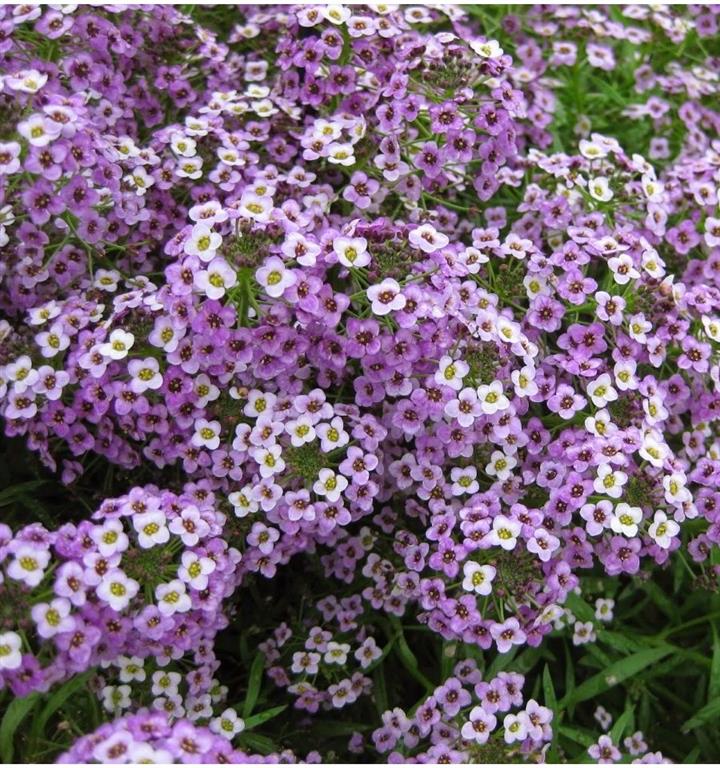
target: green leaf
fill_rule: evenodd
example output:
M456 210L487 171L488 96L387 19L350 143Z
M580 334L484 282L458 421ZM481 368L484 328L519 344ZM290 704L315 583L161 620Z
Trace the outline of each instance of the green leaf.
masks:
M703 707L691 718L684 723L681 728L682 732L686 733L693 729L703 725L720 717L720 698L711 701Z
M708 702L720 697L720 640L715 623L712 624L713 642L713 652L711 664L710 677L708 687Z
M240 736L240 740L242 744L259 753L266 755L277 750L274 743L269 737L263 735L243 732Z
M632 706L628 706L628 707L613 725L610 734L612 740L614 744L619 744L624 735L632 730L634 723L634 710Z
M67 701L72 696L78 691L86 686L90 677L90 673L85 673L69 680L51 695L37 717L33 719L30 732L30 737L33 742L39 737L46 734L46 727L50 719Z
M395 650L399 659L407 671L422 685L429 691L433 691L436 686L419 670L419 664L417 659L407 643L404 634L402 625L396 617L391 617L391 622L396 634Z
M595 620L595 612L592 606L591 606L577 594L571 592L566 601L566 605L578 620L586 622Z
M242 717L246 722L258 700L264 669L264 655L259 651L255 657L251 666L248 684L248 688L242 711Z
M287 708L287 705L280 705L249 717L247 719L243 718L245 721L245 730L250 730L274 718Z
M604 670L585 681L572 691L568 693L560 703L561 708L576 704L594 697L608 690L623 681L636 675L643 670L672 652L672 647L664 646L638 652L616 662L610 665Z
M14 739L17 730L24 719L35 706L40 698L40 694L36 693L32 693L28 696L13 700L9 705L0 723L0 759L4 764L13 763Z
M558 716L557 699L548 664L546 664L543 671L543 691L546 706L553 710L556 716Z
M376 669L373 674L373 694L377 710L380 715L389 709L386 684L383 667L381 666Z
M560 735L568 739L577 744L587 747L591 746L596 740L595 736L591 732L578 728L567 726L560 726L558 730Z

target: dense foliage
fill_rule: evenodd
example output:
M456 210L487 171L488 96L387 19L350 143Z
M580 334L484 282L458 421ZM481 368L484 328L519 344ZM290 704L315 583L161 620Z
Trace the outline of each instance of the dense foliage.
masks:
M0 8L0 410L4 428L0 538L0 759L30 762L314 762L713 761L719 759L720 665L720 211L720 53L717 6L389 6L18 6Z

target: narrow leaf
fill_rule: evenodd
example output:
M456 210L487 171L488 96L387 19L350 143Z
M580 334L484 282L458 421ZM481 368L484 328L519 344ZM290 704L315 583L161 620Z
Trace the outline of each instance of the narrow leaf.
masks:
M258 651L253 661L250 671L247 694L246 695L242 711L242 716L246 723L257 701L259 695L264 669L264 655Z

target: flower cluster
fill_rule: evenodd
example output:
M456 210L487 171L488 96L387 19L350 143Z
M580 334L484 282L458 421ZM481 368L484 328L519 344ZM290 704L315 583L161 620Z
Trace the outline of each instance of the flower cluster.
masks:
M590 568L610 576L637 574L684 546L699 563L720 540L720 258L718 82L710 61L689 71L642 62L633 72L639 102L624 117L653 134L646 144L626 145L584 117L561 152L552 140L562 98L550 73L568 67L614 71L621 46L716 33L716 13L698 6L683 15L669 8L626 8L623 25L604 10L535 8L522 26L510 15L503 25L516 42L516 60L474 26L460 7L312 6L244 8L221 35L176 8L7 7L0 12L0 248L0 408L7 436L20 437L65 484L73 486L96 460L128 473L150 468L157 483L123 489L80 522L0 530L0 681L20 697L97 667L96 689L110 717L137 710L81 740L64 759L105 761L238 760L229 741L244 730L220 679L215 638L233 619L229 598L311 556L323 576L323 589L308 585L309 609L273 630L260 646L270 678L308 718L376 695L372 672L386 658L381 633L409 617L441 640L503 655L570 624L576 645L594 640L593 623L578 621L563 606ZM523 676L508 671L486 682L471 657L414 709L386 711L371 741L380 755L435 763L539 756L551 738L551 710L522 695ZM591 758L617 757L603 735ZM607 600L596 607L601 622L613 614Z

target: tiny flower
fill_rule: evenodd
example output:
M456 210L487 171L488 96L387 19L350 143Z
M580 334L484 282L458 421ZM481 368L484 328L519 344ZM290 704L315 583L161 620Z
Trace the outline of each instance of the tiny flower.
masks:
M480 385L477 389L477 394L483 414L492 415L509 407L509 400L504 394L503 386L500 381L496 380L486 385Z
M229 289L237 284L237 272L221 257L216 257L207 265L207 269L200 270L194 274L194 284L197 289L203 293L210 299L219 299L223 297Z
M163 615L170 616L176 613L188 612L192 606L190 597L187 593L185 584L178 579L176 579L168 583L158 585L155 590L155 596L158 602L158 608Z
M489 462L485 467L485 472L491 476L496 476L499 481L504 481L511 475L513 468L518 464L515 456L507 455L500 451L494 451L491 456Z
M609 464L601 464L598 468L596 477L593 484L594 490L599 494L610 496L612 498L617 499L622 496L623 488L628 478L626 474L618 470L614 470Z
M318 479L313 486L313 491L318 495L326 498L328 502L333 502L338 501L343 492L348 486L348 481L342 474L336 474L332 469L324 468L319 471Z
M190 238L184 243L184 250L186 254L196 256L202 261L208 263L214 259L217 251L220 247L222 243L222 236L205 223L194 225Z
M387 315L392 311L398 311L402 309L406 306L406 298L401 292L400 286L397 281L391 278L386 278L378 285L371 286L367 290L367 295L371 303L372 312L376 315L381 316Z
M655 512L654 518L648 530L648 534L659 547L663 549L669 549L672 543L674 535L675 537L681 528L675 521L668 518L665 512L660 510Z
M230 740L245 729L245 723L243 719L239 717L236 711L232 708L228 708L223 711L221 715L211 720L209 724L210 730Z
M426 253L432 253L443 248L449 244L449 238L442 233L439 233L431 224L424 224L410 232L408 237L410 244Z
M505 716L503 723L505 729L504 736L504 740L508 745L517 741L522 742L527 737L528 727L528 719L525 712L521 712L517 714L509 714Z
M343 266L359 268L367 266L371 262L370 255L367 250L367 240L362 237L348 238L350 237L338 237L333 240L333 250L337 256L338 260Z
M334 641L330 641L328 644L327 649L323 657L324 662L328 664L337 664L341 666L345 664L350 650L350 645L346 643L338 643Z
M219 421L209 421L205 419L198 419L194 424L195 431L191 439L192 445L199 447L205 447L211 450L218 448L220 444L220 439L221 429Z
M496 726L497 720L493 714L489 713L481 706L475 706L468 715L469 721L463 724L461 731L462 738L468 741L472 741L480 745L482 745L486 743Z
M140 394L148 390L157 390L162 386L163 380L162 374L160 373L158 361L153 358L146 358L142 360L136 359L129 362L128 367L128 371L132 377L130 387L133 392Z
M135 339L134 335L121 329L116 329L111 332L107 342L100 344L98 351L105 357L114 360L120 360L126 357L129 351L133 346Z
M116 612L120 612L124 610L135 596L139 590L140 586L136 580L129 578L121 569L113 569L104 575L100 583L96 588L96 592L99 598L105 602Z
M642 508L631 506L624 502L620 502L615 508L610 527L614 532L629 537L634 537L638 531L638 525L643 518Z
M30 588L36 587L43 579L45 570L50 560L50 554L47 550L39 548L30 544L21 544L14 552L14 557L7 569L7 574L11 579L22 582Z
M294 273L286 268L282 260L277 257L272 257L266 260L265 264L256 271L256 279L260 285L270 297L277 298L281 296L287 288L295 284L296 280Z
M599 408L604 408L610 402L617 400L618 395L612 384L610 374L604 373L588 384L587 391L590 398L594 404Z
M595 618L601 621L608 622L612 620L614 615L613 610L616 602L610 598L598 598L595 602Z
M492 590L492 583L496 573L496 569L490 565L481 565L472 561L466 561L463 566L464 579L462 585L464 589L482 596L489 595Z
M0 633L0 670L14 670L19 668L22 663L22 641L20 637L17 633L10 631Z
M596 177L589 180L588 185L589 194L595 199L602 202L606 202L612 199L613 193L609 186L608 180L603 177Z
M467 375L470 370L468 364L461 360L454 360L448 356L444 356L440 359L439 368L434 377L438 384L447 386L457 390L462 390L463 378Z
M134 514L132 518L133 525L138 535L138 542L141 548L147 549L157 545L160 545L168 542L170 537L170 533L167 527L167 521L164 513L160 510Z
M593 624L590 622L575 622L574 626L573 643L575 646L580 645L596 641L596 635Z
M499 546L508 551L514 549L521 531L522 527L520 523L503 515L497 515L493 520L493 526L489 536L490 543Z

